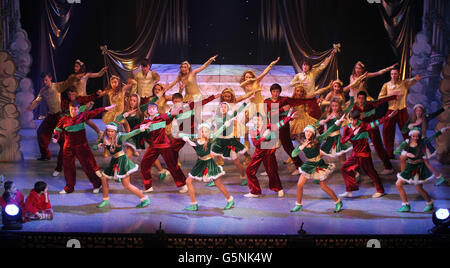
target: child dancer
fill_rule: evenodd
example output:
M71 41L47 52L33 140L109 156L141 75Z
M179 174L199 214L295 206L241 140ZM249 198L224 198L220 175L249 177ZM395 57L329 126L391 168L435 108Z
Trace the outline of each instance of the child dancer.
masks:
M308 180L319 180L320 182L321 189L331 197L335 203L335 208L334 212L337 213L342 210L343 204L339 198L336 195L333 190L328 187L326 183L326 180L330 174L334 171L335 165L333 164L327 164L322 158L322 153L319 145L332 133L339 130L339 127L345 119L345 113L339 120L335 121L334 125L329 128L324 134L317 136L317 129L313 126L307 126L300 138L300 144L292 154L293 157L297 156L301 151L305 154L307 161L300 169L301 176L297 186L297 202L295 207L290 212L300 212L303 208L303 202L302 204L304 186Z
M150 102L147 112L149 116L140 125L151 124L151 126L144 134L144 139L150 144L141 162L141 172L143 179L145 189L145 193L153 192L152 182L152 178L150 170L157 158L161 155L166 163L167 167L175 182L177 187L181 187L180 193L186 193L188 190L186 184L186 178L181 169L178 165L175 151L173 150L171 142L166 132L166 126L171 123L175 116L179 114L181 107L174 109L170 113L160 114L158 112L158 106Z
M358 180L356 179L360 166L369 176L375 185L377 192L371 196L374 198L378 198L385 195L384 188L378 175L374 167L372 159L370 146L368 141L369 137L369 131L374 128L375 128L397 115L397 111L393 111L388 115L379 120L369 123L364 122L360 120L362 114L358 111L354 110L349 114L350 124L344 128L344 131L342 136L341 143L351 142L353 146L353 153L341 168L341 171L344 177L346 188L346 192L338 196L345 198L353 198L353 191L359 191Z
M284 193L278 172L278 168L276 156L276 140L275 142L276 133L275 132L284 127L288 127L288 123L292 120L295 115L295 113L289 115L272 127L271 125L267 126L267 123L261 114L257 113L253 118L253 128L249 131L254 145L256 147L255 152L246 170L246 174L248 179L248 185L250 189L250 193L243 196L250 198L255 198L260 197L262 193L260 185L256 175L256 174L262 162L269 178L269 186L270 190L277 192L279 198L284 197ZM270 142L273 144L262 144L266 142Z
M408 161L405 170L397 175L398 179L396 186L400 194L402 201L402 206L397 212L408 212L412 209L408 201L406 193L403 187L404 183L415 184L418 192L426 200L427 204L423 212L431 212L434 208L433 201L427 192L423 188L423 184L434 178L433 174L427 167L424 162L427 157L427 144L431 142L435 138L441 135L450 128L449 126L439 131L429 138L423 139L421 137L421 130L418 128L413 128L409 133L410 139L405 141L395 152L397 154L408 157Z
M150 124L141 126L140 129L135 130L127 134L122 134L118 132L118 124L112 122L107 125L103 136L99 144L94 148L103 147L111 152L112 158L108 166L102 174L103 201L96 207L101 208L110 205L108 179L120 179L122 183L123 187L138 197L141 202L136 208L143 208L150 205L150 200L141 191L131 184L130 179L131 175L139 170L139 166L132 162L123 151L123 146L127 140L143 132L150 127Z
M431 114L426 114L426 108L421 104L416 104L413 109L413 114L408 121L403 130L402 133L408 133L414 128L419 128L422 133L422 139L426 139L426 131L428 128L428 123L433 119L440 115L442 113L449 109L450 106L448 105ZM425 159L425 163L428 167L438 179L438 180L435 186L439 186L446 181L443 176L438 174L432 165L430 165L429 161ZM428 156L428 158L432 158L436 152L436 151L431 143L427 143L427 145L431 155ZM400 157L401 163L401 170L403 171L406 166L406 159L405 155Z
M193 183L193 179L201 181L208 182L214 181L216 186L222 193L225 196L227 203L224 210L232 209L235 204L234 198L229 193L219 178L225 174L222 167L217 165L211 155L211 148L216 137L220 135L224 128L233 122L229 121L211 137L210 132L211 126L206 123L199 125L199 138L193 142L187 136L183 135L183 140L193 146L199 158L189 174L186 184L187 184L191 201L191 205L185 208L185 210L194 211L198 211L198 203L195 197L195 191Z
M56 143L60 139L61 135L64 135L63 160L63 165L66 182L66 187L59 194L63 194L73 193L76 182L76 172L75 159L78 158L84 171L93 185L94 187L93 193L95 194L99 193L101 185L100 172L87 140L85 131L84 122L95 117L105 111L109 111L115 108L115 105L90 111L80 113L80 104L76 101L71 103L69 108L70 112L69 116L65 116L61 118L56 128L55 127L53 142Z
M53 220L53 211L50 202L48 192L47 184L41 181L36 183L27 198L25 204L25 217L29 220Z
M227 160L232 160L238 169L240 173L241 179L241 186L247 186L247 180L245 176L245 169L241 163L239 159L239 154L243 154L248 151L248 147L247 147L240 143L238 139L234 137L234 124L230 125L230 126L223 130L215 141L213 145L211 154L214 156L219 156ZM229 120L237 116L237 114L244 110L248 104L244 103L236 112L231 111L229 103L221 103L219 107L220 110L216 113L215 119L217 128L221 129L224 124Z
M338 157L342 165L346 162L346 153L350 152L354 148L348 143L341 143L341 124L338 129L328 135L324 144L320 147L324 155L334 158ZM340 99L335 98L331 100L330 105L327 109L324 115L324 120L319 121L319 125L324 126L324 130L326 131L335 125L339 118L348 114L353 106L354 98L351 98L351 102L349 108L345 111L342 110L342 103Z

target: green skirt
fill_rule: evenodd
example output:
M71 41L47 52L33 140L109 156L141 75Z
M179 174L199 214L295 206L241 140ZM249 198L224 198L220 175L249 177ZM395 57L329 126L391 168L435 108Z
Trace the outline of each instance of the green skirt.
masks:
M341 135L339 135L332 137L328 137L325 142L322 146L321 149L325 154L326 156L331 157L338 157L347 153L351 151L353 148L350 144L346 143L347 144L342 144L341 141Z
M215 142L212 147L211 154L215 156L219 156L225 159L229 160L233 160L237 159L239 154L243 154L247 152L248 148L238 141L236 138L224 139L217 138Z
M135 151L140 150L145 150L145 146L144 139L142 133L141 133L127 140L123 145L132 149Z
M305 176L307 180L318 180L323 181L327 179L330 174L334 171L335 167L334 163L327 164L323 159L317 162L307 162L302 165L299 169L299 172Z
M222 167L217 165L213 159L205 160L201 160L199 158L189 174L189 177L200 181L209 182L213 181L219 178L224 175L225 175L225 172Z
M123 155L118 158L112 158L110 163L107 168L103 171L103 176L109 179L121 179L127 177L136 172L139 170L139 166L130 160L126 155Z
M425 163L421 163L415 164L407 163L407 165L405 169L402 173L398 173L397 176L398 179L405 182L409 184L415 184L413 185L423 184L435 178L435 177L432 173L428 168Z

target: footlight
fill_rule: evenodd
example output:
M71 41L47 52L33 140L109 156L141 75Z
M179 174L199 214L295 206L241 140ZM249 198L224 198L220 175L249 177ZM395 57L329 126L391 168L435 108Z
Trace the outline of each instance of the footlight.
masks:
M449 231L450 221L450 213L449 209L441 208L435 211L433 215L432 220L435 225L435 226L432 230L433 233L443 233L447 234L450 233Z
M2 211L2 216L3 230L21 230L22 228L22 212L20 208L17 205L13 204L9 204L4 207Z

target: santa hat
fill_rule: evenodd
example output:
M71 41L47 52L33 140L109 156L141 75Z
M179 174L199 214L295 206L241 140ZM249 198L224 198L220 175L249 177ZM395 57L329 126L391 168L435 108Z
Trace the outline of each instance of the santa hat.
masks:
M304 132L309 131L313 132L314 133L318 132L317 131L317 128L311 125L308 125L304 130Z
M425 106L421 104L416 104L413 109L414 111L418 108L421 108L424 112L426 110Z
M84 66L84 63L80 60L78 58L75 62L75 63L81 65L79 66Z
M206 128L211 130L212 128L213 127L209 124L207 123L203 123L198 126L198 130L201 130L202 128Z
M119 127L118 126L115 122L111 122L107 124L106 127L107 130L113 130L117 132L118 132Z
M416 127L415 127L411 129L409 133L409 137L410 137L415 134L418 134L420 137L421 131L422 130Z

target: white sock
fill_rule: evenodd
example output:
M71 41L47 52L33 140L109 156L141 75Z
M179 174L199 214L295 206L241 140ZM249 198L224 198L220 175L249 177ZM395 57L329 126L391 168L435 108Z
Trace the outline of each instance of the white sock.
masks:
M142 202L143 202L149 199L147 196L145 197L139 200Z
M228 203L234 201L234 199L232 195L229 200L227 200Z

